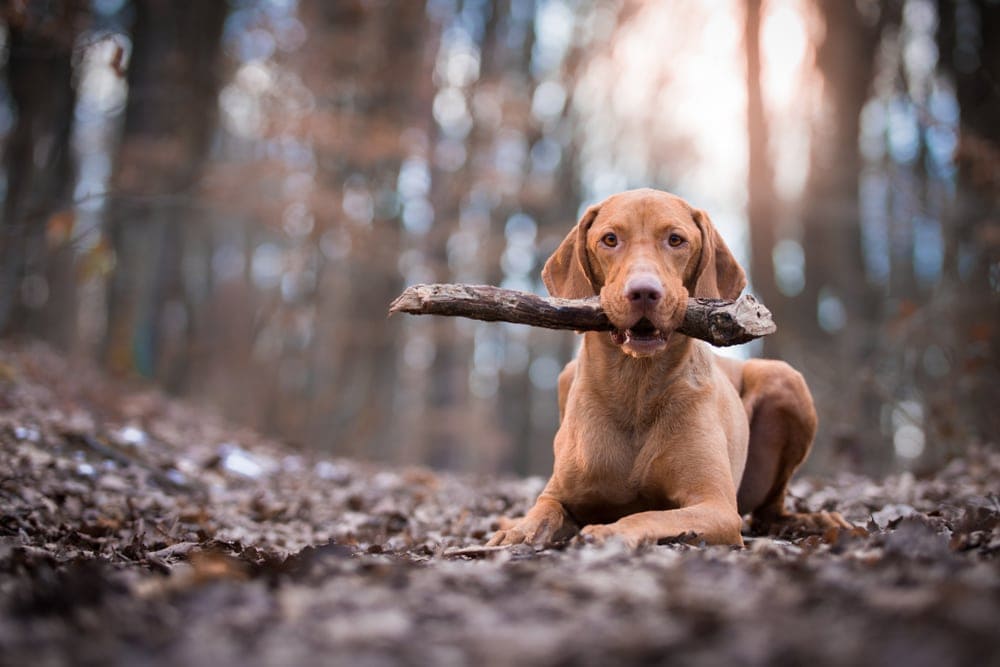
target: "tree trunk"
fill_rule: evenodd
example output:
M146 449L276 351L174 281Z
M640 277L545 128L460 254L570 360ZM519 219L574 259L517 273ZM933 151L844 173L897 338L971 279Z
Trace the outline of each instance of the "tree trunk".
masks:
M750 278L754 291L771 307L781 321L780 306L785 297L777 290L772 257L777 234L778 202L775 190L773 169L769 153L769 131L763 97L760 34L762 14L762 0L746 0L745 39L747 83L748 165L748 228L750 240ZM780 354L778 335L765 341L765 354L776 358Z
M945 297L949 302L949 320L955 324L946 346L952 358L954 390L945 398L954 408L950 424L937 425L963 444L974 437L990 443L1000 431L1000 413L994 408L996 388L1000 382L1000 278L995 271L1000 264L1000 126L1000 91L1000 5L985 0L962 3L938 1L940 68L954 80L960 110L957 183L954 209L949 219L943 221Z
M161 377L172 390L184 385L188 353L186 330L193 318L182 281L181 266L187 227L196 216L197 184L213 131L218 83L217 59L226 3L216 0L201 2L174 2L170 0L137 0L134 4L133 48L128 71L129 93L107 227L117 261L108 288L108 324L103 357L113 370ZM165 332L174 332L172 340L164 340Z
M789 359L806 371L807 377L831 394L839 390L843 367L869 368L874 342L875 301L867 284L862 249L859 198L860 153L858 146L861 111L868 98L874 70L874 57L878 39L878 27L867 23L853 2L821 2L816 4L826 23L825 35L817 50L816 64L824 80L823 114L812 135L810 168L803 214L806 279L804 290L786 310L801 314L795 326L809 342ZM883 468L891 456L891 449L880 446L878 402L863 376L849 380L857 383L847 400L838 400L832 394L818 403L828 406L821 416L821 444L814 459L821 462L830 451L829 444L851 459L857 451L876 452L865 457L874 467ZM826 354L816 355L817 346L829 348Z
M316 303L317 341L307 353L311 364L332 379L329 400L314 398L320 409L308 417L307 436L340 454L399 460L403 444L397 434L395 419L385 419L397 398L400 347L398 326L385 324L384 304L403 287L397 263L404 248L399 213L383 199L395 190L405 149L403 137L413 119L429 116L430 100L421 96L429 46L425 3L331 3L315 0L301 5L302 18L321 27L322 39L311 40L303 53L328 65L318 70L307 70L307 84L326 104L316 112L341 129L338 148L318 147L319 176L332 191L345 192L350 181L359 179L374 201L371 219L360 223L339 212L316 212L317 219L329 221L331 231L350 238L352 251L336 263L321 259L321 282Z
M50 14L38 15L7 9L8 40L7 81L18 119L9 137L4 158L7 186L0 229L0 335L30 334L45 338L65 349L71 345L75 326L75 282L72 269L73 251L67 240L71 237L73 218L69 210L74 168L70 143L76 99L72 64L73 47L86 9L78 2L67 2ZM61 245L51 247L49 235Z

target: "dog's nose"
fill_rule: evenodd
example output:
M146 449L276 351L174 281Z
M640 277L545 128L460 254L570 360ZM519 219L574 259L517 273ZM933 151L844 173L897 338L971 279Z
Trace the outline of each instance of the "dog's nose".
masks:
M626 298L634 304L641 306L648 306L656 304L659 300L663 298L663 291L660 282L651 276L638 276L629 280L626 285L625 290Z

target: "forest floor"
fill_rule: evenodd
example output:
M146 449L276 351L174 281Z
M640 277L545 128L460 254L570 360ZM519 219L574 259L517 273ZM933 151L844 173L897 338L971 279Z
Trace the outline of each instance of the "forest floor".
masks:
M630 551L621 545L568 545L559 549L481 548L499 516L523 512L542 486L542 479L499 479L384 467L311 457L147 389L116 384L39 346L0 347L0 665L447 665L680 663L690 665L1000 665L1000 452L978 448L927 479L904 474L877 480L852 475L795 481L792 503L807 509L835 508L865 530L806 537L749 538L745 549L665 544Z

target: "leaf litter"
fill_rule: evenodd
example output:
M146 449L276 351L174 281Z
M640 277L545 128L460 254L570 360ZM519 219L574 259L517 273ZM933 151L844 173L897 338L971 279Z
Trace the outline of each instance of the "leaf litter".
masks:
M815 535L748 536L746 549L693 546L681 540L631 551L619 544L484 548L499 517L525 512L544 480L462 475L368 464L298 451L145 388L115 383L40 346L0 347L0 587L0 664L282 665L287 664L619 664L677 662L694 665L833 664L1000 665L1000 452L976 447L929 478L903 473L880 480L854 475L796 481L790 490L794 509L838 509L860 529Z

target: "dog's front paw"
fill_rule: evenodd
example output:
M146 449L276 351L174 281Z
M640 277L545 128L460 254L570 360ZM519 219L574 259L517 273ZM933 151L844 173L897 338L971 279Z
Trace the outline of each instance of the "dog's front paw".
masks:
M518 525L496 531L488 542L486 546L492 547L497 546L508 546L525 543L526 542L531 543L525 531L518 527Z
M559 504L547 503L538 503L525 517L514 521L500 521L500 528L488 542L486 546L504 546L522 544L540 546L570 538L576 531L576 526L566 515Z
M614 524L592 524L583 528L580 532L580 541L585 543L601 545L609 541L616 540L622 543L627 547L634 550L648 541L628 530L624 530Z
M520 544L543 545L551 541L554 533L550 528L549 521L535 522L522 520L510 526L504 527L497 531L489 541L486 546L507 546Z

